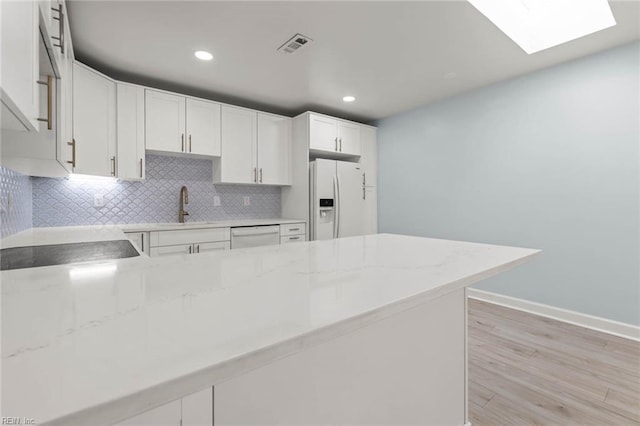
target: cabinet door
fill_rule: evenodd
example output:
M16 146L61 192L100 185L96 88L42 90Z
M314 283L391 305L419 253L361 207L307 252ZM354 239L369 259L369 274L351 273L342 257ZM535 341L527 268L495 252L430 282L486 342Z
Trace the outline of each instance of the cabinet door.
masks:
M363 174L363 185L367 187L373 187L377 186L377 129L371 127L365 126L361 128L362 151L360 161Z
M291 184L290 180L291 172L291 122L290 118L261 113L258 113L257 141L258 167L258 177L259 183L274 185L287 185Z
M57 122L59 127L58 132L58 138L57 157L59 162L67 172L72 172L72 157L73 151L72 147L73 133L73 59L70 52L70 48L66 48L65 55L60 66L62 74L58 82L58 104L59 118ZM68 39L68 32L65 38Z
M363 187L364 206L363 229L363 234L374 234L378 232L377 205L377 191L375 187Z
M221 157L219 165L220 169L216 174L220 182L231 183L257 183L256 129L257 119L257 112L224 105L222 109L222 138Z
M194 245L194 253L201 253L221 251L230 249L230 241L219 241L221 242L198 243Z
M149 256L154 257L174 255L185 254L189 254L193 253L193 244L183 244L181 245L155 247L150 248Z
M338 122L337 126L338 132L338 148L339 152L356 156L361 155L361 132L360 134L361 126L355 124L343 122Z
M73 91L73 135L76 145L76 163L73 173L101 176L115 176L116 126L116 89L113 81L77 63L74 66Z
M190 153L211 156L220 156L221 123L221 109L220 104L187 98L186 101L186 121L187 145L186 150Z
M186 152L185 118L186 114L185 97L160 92L152 90L145 90L145 107L146 149L167 152Z
M208 388L204 390L182 398L182 426L213 426L213 395L212 388Z
M337 121L333 119L321 116L317 116L312 114L309 117L310 144L309 148L313 150L317 150L335 152L338 150L337 134Z
M181 422L181 400L177 400L148 411L134 417L118 423L113 426L180 426Z
M0 91L3 107L2 129L38 131L39 98L39 87L37 83L39 75L39 42L40 36L39 27L38 4L33 1L0 1L0 36L2 57L0 75Z
M144 127L144 87L119 83L117 85L117 177L123 179L144 179L145 128Z

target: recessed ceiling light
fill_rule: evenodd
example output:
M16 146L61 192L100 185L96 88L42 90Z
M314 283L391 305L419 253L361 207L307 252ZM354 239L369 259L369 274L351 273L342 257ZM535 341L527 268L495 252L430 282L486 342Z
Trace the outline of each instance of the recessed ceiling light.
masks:
M205 51L197 51L193 54L199 59L205 61L209 61L213 59L213 55L209 52Z
M528 54L534 53L587 35L615 25L616 23L607 0L522 0L518 1L510 0L468 0L471 4L483 14L516 43Z
M351 102L355 101L355 97L353 96L344 96L343 99L344 102Z

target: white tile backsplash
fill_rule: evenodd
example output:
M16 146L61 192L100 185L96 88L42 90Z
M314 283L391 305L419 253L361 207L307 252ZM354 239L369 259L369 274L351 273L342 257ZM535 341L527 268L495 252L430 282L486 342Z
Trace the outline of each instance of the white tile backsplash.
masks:
M31 228L32 224L32 186L30 178L26 176L4 167L0 167L0 238Z
M271 218L280 216L280 188L267 186L212 185L212 160L152 155L146 155L146 180L141 182L107 182L100 180L88 180L41 178L32 178L33 188L33 227L161 222L177 222L180 186L186 185L189 191L189 204L184 207L189 212L188 221L200 221ZM93 207L94 195L103 195L104 207ZM244 196L250 197L250 206L243 206ZM220 206L214 206L214 196L220 196Z

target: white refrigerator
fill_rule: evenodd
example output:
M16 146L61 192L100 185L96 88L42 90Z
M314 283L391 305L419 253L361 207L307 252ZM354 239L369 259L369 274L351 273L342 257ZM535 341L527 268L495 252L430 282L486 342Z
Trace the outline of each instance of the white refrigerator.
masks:
M363 195L363 176L360 165L357 163L325 159L316 159L310 163L310 240L320 240L364 234L364 217L365 201Z

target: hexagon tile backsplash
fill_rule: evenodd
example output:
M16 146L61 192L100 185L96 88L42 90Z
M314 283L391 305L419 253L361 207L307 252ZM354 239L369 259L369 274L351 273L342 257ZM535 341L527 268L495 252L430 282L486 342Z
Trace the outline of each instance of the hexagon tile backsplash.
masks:
M166 222L178 222L179 191L182 185L186 185L189 192L189 204L184 207L189 212L188 221L208 221L217 220L273 218L280 216L280 187L257 186L212 185L212 160L146 155L146 180L139 182L80 179L31 178L33 189L33 227L85 225ZM103 195L104 207L94 207L94 195ZM220 196L221 206L214 206L214 196ZM243 202L246 196L250 197L250 206L244 206Z
M31 228L32 224L32 185L29 177L4 167L0 167L0 238Z

